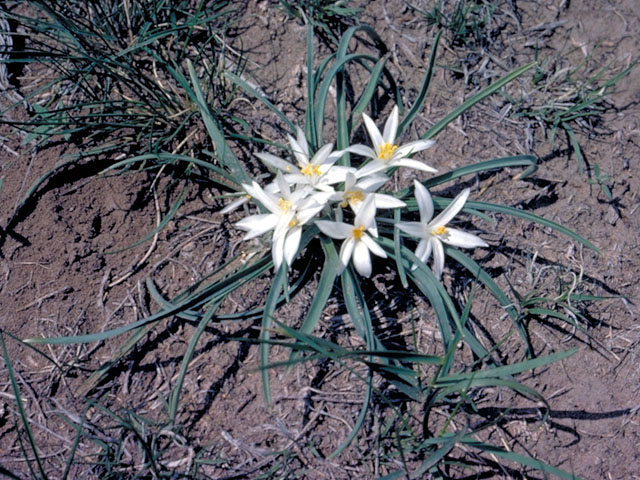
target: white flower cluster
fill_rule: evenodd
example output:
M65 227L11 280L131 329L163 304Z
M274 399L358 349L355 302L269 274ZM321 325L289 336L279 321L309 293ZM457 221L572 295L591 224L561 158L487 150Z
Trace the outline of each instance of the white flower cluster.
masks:
M376 192L390 179L383 172L392 167L406 167L428 172L436 172L432 167L407 157L434 145L432 140L418 140L402 146L395 144L398 126L398 108L394 107L382 133L369 116L363 114L364 123L373 146L354 145L340 151L333 151L333 144L324 145L312 157L303 131L297 128L297 138L288 137L296 162L295 164L268 153L257 154L263 162L277 171L275 181L263 188L256 182L241 185L248 195L229 204L222 212L226 213L251 199L263 206L269 213L248 216L236 223L237 227L246 231L245 241L272 231L272 255L275 268L279 269L283 262L290 266L298 251L303 227L313 221L320 231L331 238L341 240L339 273L352 261L359 274L369 278L372 270L370 253L386 259L386 254L376 240L378 233L376 222L376 210L406 207L404 202L392 196ZM446 209L433 219L434 209L430 194L423 185L415 181L415 194L420 213L421 222L398 222L395 226L407 234L420 239L415 254L421 261L426 262L433 251L434 261L434 272L439 278L444 268L444 253L442 242L465 248L488 246L485 242L475 235L446 227L447 223L461 210L469 194L468 188L457 196ZM335 164L347 151L371 159L359 169L341 166ZM352 212L353 223L343 222L343 210L348 207ZM335 207L335 220L316 219L320 216L331 217L331 206Z

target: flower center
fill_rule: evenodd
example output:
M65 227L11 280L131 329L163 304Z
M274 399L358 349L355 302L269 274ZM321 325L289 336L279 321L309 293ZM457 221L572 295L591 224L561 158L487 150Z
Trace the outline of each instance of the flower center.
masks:
M354 239L359 240L360 240L365 230L365 226L360 226L355 228L354 228L352 232L353 236Z
M306 176L308 177L315 176L320 176L321 174L320 166L311 164L307 164L306 166L301 169L301 173Z
M349 190L344 193L343 197L344 201L340 204L344 208L350 203L356 204L361 203L364 199L364 193L360 190Z
M283 213L287 213L290 209L292 205L290 201L283 198L279 198L278 201L278 205L281 210Z
M385 161L390 159L398 148L398 145L393 144L389 143L385 143L380 146L378 157L382 160Z
M446 227L444 226L440 226L436 228L435 228L433 232L435 233L435 235L441 236L446 235L448 231Z

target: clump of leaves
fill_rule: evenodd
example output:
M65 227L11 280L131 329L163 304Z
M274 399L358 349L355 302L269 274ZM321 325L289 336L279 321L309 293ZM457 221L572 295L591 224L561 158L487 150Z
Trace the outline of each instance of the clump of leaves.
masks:
M496 1L457 0L453 1L441 0L430 6L420 7L414 4L410 4L411 8L422 15L429 27L434 27L445 32L445 36L451 46L469 48L473 50L486 48L490 46L500 30L494 18L500 2Z
M289 15L296 18L303 19L311 24L314 28L318 36L326 43L337 45L343 33L357 21L357 17L362 8L351 7L348 0L279 0L280 7Z
M28 132L25 141L45 142L54 135L63 136L66 140L78 143L85 154L131 151L145 152L198 150L193 138L198 120L196 109L175 80L175 72L183 71L187 60L198 62L204 78L203 87L212 112L220 113L233 98L222 77L225 68L241 69L241 58L230 61L232 53L225 45L225 32L233 10L232 2L151 1L103 0L95 2L78 2L70 0L29 1L29 13L21 14L21 0L4 6L5 17L21 26L27 39L24 51L12 50L8 62L23 62L38 72L37 81L28 85L21 85L26 103L30 106L32 118L26 122L4 121Z
M573 54L580 50L576 49L572 52L561 52L540 62L536 52L537 65L532 74L530 89L522 97L505 96L514 106L514 117L529 119L541 126L553 151L559 133L564 134L576 160L578 173L587 177L589 183L598 185L608 200L613 201L611 190L613 179L603 171L597 162L589 164L583 153L577 133L590 137L608 132L602 115L614 111L615 107L610 101L610 97L614 92L620 80L630 74L640 60L640 56L625 66L617 68L611 63L594 70L590 56L585 56L576 66L572 61Z

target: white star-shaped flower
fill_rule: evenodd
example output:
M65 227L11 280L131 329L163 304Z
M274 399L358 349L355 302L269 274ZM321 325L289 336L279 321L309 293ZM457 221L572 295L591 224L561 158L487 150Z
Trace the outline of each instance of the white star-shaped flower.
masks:
M252 215L245 218L236 223L237 228L247 231L244 240L252 239L273 230L272 249L272 254L274 265L277 271L284 260L289 267L297 252L301 238L302 226L321 211L328 199L329 194L318 192L314 193L308 188L298 188L292 192L283 176L279 173L276 178L278 186L278 195L261 188L254 180L251 185L243 183L243 187L247 193L265 207L271 213Z
M422 162L407 158L413 154L431 147L435 142L431 140L417 140L401 146L395 143L399 121L397 106L394 106L381 134L372 119L367 115L363 113L363 120L374 148L359 144L348 147L346 151L373 159L360 169L356 174L358 178L373 174L394 167L403 167L412 168L427 172L433 173L437 170Z
M377 230L375 220L376 209L374 196L370 194L364 202L356 215L353 226L347 223L322 220L316 220L316 224L323 233L332 238L343 240L339 253L340 263L339 274L343 271L351 259L358 273L365 277L370 277L372 269L370 253L383 258L387 257L385 252L368 233L377 238Z
M358 212L364 201L370 195L375 196L375 206L380 209L401 208L407 206L404 202L391 195L376 193L376 191L390 179L384 175L371 175L358 180L353 172L348 172L344 182L344 190L335 192L329 199L332 201L340 202L342 208L350 207L354 213Z
M396 227L409 235L420 239L414 254L425 264L433 252L434 257L433 270L436 277L440 278L444 269L445 257L442 242L458 247L464 248L487 247L488 245L478 236L446 226L463 207L470 193L469 189L464 190L437 216L433 219L434 208L431 196L426 188L419 182L414 180L415 196L420 214L420 222L397 222ZM417 265L413 265L414 270Z
M288 135L289 142L297 165L269 153L260 153L256 154L264 163L282 172L289 183L305 185L309 185L319 190L332 191L331 185L344 182L347 173L355 170L351 168L333 164L346 152L342 151L333 151L333 144L327 144L322 147L310 158L309 148L303 131L297 127L297 138Z

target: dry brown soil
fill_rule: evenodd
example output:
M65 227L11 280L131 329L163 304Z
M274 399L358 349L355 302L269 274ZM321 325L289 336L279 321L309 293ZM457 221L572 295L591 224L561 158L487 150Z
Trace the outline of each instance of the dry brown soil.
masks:
M86 418L90 435L97 441L122 443L123 478L142 469L135 436L113 427L118 423L96 407L86 408L89 396L131 422L136 416L165 421L165 404L194 325L171 319L158 325L108 380L86 395L79 388L92 370L110 358L120 345L118 340L85 345L41 346L40 350L63 369L14 339L97 332L135 321L158 309L144 283L150 277L168 299L243 250L230 223L215 212L222 206L209 189L191 186L177 217L153 241L119 253L108 253L133 243L155 226L158 214L168 211L177 193L165 180L153 185L154 173L95 176L105 163L64 168L43 184L30 202L17 209L29 186L75 149L59 139L44 145L22 144L23 136L4 124L0 131L0 234L0 324L33 432L50 478L61 478L76 432L64 418ZM512 116L502 96L495 95L442 131L428 160L441 171L494 157L535 153L543 162L530 180L516 179L517 170L463 180L475 198L524 208L576 231L601 248L599 255L550 230L497 215L497 223L476 222L494 250L474 255L506 289L509 282L523 295L539 290L553 296L575 283L580 292L626 297L591 303L586 310L590 321L581 332L544 317L528 324L538 356L577 347L578 352L570 358L519 378L548 398L550 409L544 418L540 404L495 393L479 408L512 407L502 424L486 433L488 441L540 459L586 479L640 479L640 328L638 324L640 253L640 169L640 80L637 69L618 83L599 124L577 129L584 156L612 178L612 202L578 170L575 155L568 152L566 137L558 135L553 150L541 124ZM324 458L345 439L358 414L364 387L348 373L326 364L311 364L272 373L274 405L264 406L255 346L231 338L256 338L256 323L213 322L199 343L187 377L178 419L182 429L139 427L167 450L160 462L173 471L186 470L198 456L220 460L199 470L207 478L295 477L300 478L373 478L394 469L375 460L376 408L357 442L334 460ZM610 72L621 71L639 52L640 20L636 0L597 1L542 0L505 3L503 15L518 13L521 25L511 22L497 44L472 59L460 59L450 45L444 49L438 66L468 64L469 78L439 67L426 108L407 137L417 135L483 85L534 59L537 43L541 58L563 58L564 65L547 65L550 72L585 61L587 73L611 63ZM305 27L267 2L250 2L242 36L233 41L250 57L247 73L296 121L303 121L305 87ZM373 24L392 53L390 65L409 95L415 94L434 38L421 19L401 2L375 2L365 8L361 20ZM31 478L18 439L26 442L4 362L0 362L0 467L20 478ZM513 328L489 296L479 293L471 313L485 340L501 338ZM316 334L346 344L357 345L357 336L337 303L332 301ZM508 463L498 468L485 456L477 477L467 469L464 478L543 478L542 474ZM68 478L100 478L89 466L98 444L83 436ZM270 283L268 277L230 299L228 312L257 307ZM380 320L380 330L404 338L410 331L410 309L402 305ZM297 326L313 293L313 282L292 304L278 311L279 320ZM417 333L424 353L431 353L436 329L432 319L424 317ZM371 285L383 304L398 297L380 270ZM511 93L533 103L563 92L538 92L535 98L525 97L531 89L524 80L509 87ZM256 111L254 129L276 136L267 113ZM502 353L505 360L522 360L524 346L515 339ZM452 289L469 293L452 271L444 279ZM28 67L19 83L27 89L32 74ZM26 111L12 110L13 118L26 118ZM1 99L4 107L13 101L7 91ZM451 196L460 186L439 193ZM274 452L290 451L286 459Z

